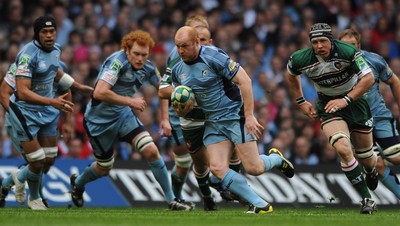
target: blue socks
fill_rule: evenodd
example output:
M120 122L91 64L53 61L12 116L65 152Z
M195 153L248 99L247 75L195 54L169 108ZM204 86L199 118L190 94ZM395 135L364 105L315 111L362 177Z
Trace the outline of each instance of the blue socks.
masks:
M164 192L167 202L169 203L174 200L175 197L172 191L171 185L169 179L168 172L164 162L162 158L159 159L149 163L150 168L155 178L160 185L162 189Z
M400 184L398 179L396 175L391 171L389 167L386 167L385 172L379 178L382 183L393 193L395 194L398 199L400 199Z
M78 188L83 189L86 184L97 179L101 177L96 174L94 170L94 164L96 164L95 162L90 165L91 166L86 167L83 173L78 176L75 180L75 184Z
M265 166L265 172L268 171L277 166L280 166L282 164L282 160L280 156L276 154L272 154L267 156L262 154L260 157L263 161Z
M224 176L221 182L225 186L233 192L250 203L257 207L265 207L268 203L261 198L252 190L243 176L230 169Z

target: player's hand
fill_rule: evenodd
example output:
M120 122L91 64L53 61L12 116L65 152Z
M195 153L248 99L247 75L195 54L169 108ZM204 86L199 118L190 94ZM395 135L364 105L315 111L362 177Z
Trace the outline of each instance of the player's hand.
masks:
M161 119L160 126L160 134L164 136L168 136L167 137L171 135L172 128L170 124L169 120L163 119L162 121Z
M61 95L56 98L53 99L53 103L50 105L64 112L73 112L73 108L74 104L70 101L65 99L68 94L69 93L66 93Z
M313 120L317 118L318 116L317 112L316 110L310 102L306 101L306 102L300 105L299 107L303 113L305 115L311 119Z
M324 109L326 113L334 113L348 106L348 104L343 98L339 98L339 99L330 100L326 105Z
M132 98L131 101L130 105L129 105L131 109L135 110L144 111L147 106L147 104L143 97L135 97L137 98Z
M183 104L179 102L172 102L173 109L174 109L176 113L179 117L183 117L189 112L193 109L194 105L194 101L187 101L187 102Z
M246 119L245 123L246 125L247 134L250 134L253 138L258 139L260 139L262 136L264 129L264 127L260 124L258 122L256 118L255 118L253 114L252 116L247 116Z

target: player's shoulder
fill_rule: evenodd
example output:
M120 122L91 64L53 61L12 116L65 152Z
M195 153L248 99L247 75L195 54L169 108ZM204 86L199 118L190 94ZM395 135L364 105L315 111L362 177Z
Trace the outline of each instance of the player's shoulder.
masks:
M149 72L152 73L157 71L157 68L155 64L150 60L146 60L146 61L143 67L144 70Z
M308 64L312 59L315 59L315 55L313 50L312 47L308 47L308 48L301 49L294 52L292 54L290 58L290 63L293 65L298 65L301 67L306 65L304 64Z
M201 53L202 53L206 55L221 55L221 54L225 56L227 56L227 54L221 49L215 46L201 46L201 51L200 49Z
M364 56L368 61L377 62L386 63L385 59L380 55L376 53L363 50L361 50L361 51Z
M334 41L334 51L336 51L339 55L340 58L349 59L349 60L353 59L356 54L359 55L361 54L360 50L358 49L353 45L336 39Z

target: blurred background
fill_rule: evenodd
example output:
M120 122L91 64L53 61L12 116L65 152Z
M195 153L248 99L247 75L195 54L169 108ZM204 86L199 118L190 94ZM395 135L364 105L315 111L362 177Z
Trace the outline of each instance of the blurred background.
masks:
M176 30L184 24L186 17L193 15L202 15L208 18L214 44L228 53L232 59L240 63L252 78L254 95L256 116L265 128L263 139L259 141L259 151L263 152L272 146L278 148L297 165L314 165L322 163L338 164L335 152L320 131L319 122L311 121L303 115L293 103L283 77L289 56L296 50L310 46L308 36L309 27L316 22L324 22L331 25L334 35L347 28L354 28L362 34L362 49L375 52L383 56L396 74L400 75L400 26L399 1L390 0L216 0L1 0L0 5L0 76L1 80L21 47L32 40L33 34L32 24L35 18L45 14L53 14L57 23L57 42L63 47L62 59L68 67L68 72L76 80L92 87L102 63L113 51L119 50L121 37L134 29L142 29L149 32L157 43L149 56L163 75L167 58L174 45L174 35ZM59 139L59 158L74 159L92 159L92 150L83 127L83 115L88 99L74 93L75 110L73 120L75 130L73 137L69 142ZM138 116L152 136L159 148L166 162L172 161L173 157L168 139L160 135L157 91L150 86L144 86L141 92L148 102L148 108ZM21 158L15 151L4 127L4 110L0 109L0 159ZM142 156L127 143L116 143L114 148L117 160L141 160ZM395 117L399 117L399 110L387 86L382 86L381 90L388 106L392 111ZM303 77L304 97L311 102L315 102L317 95L311 83Z

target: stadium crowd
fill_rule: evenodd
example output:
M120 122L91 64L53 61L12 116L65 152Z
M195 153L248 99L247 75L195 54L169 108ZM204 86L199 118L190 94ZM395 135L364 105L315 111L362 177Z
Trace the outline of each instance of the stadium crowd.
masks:
M324 22L331 25L335 38L343 29L352 28L359 31L362 36L361 44L364 50L375 52L383 56L396 74L400 75L400 14L397 13L400 8L400 4L394 0L353 0L349 1L331 0L159 0L15 0L0 1L0 81L22 46L32 40L33 34L32 24L35 18L45 14L53 15L57 23L57 41L62 47L63 52L61 58L76 81L93 87L101 65L107 56L119 49L121 37L131 31L139 28L149 32L157 43L151 54L151 59L163 75L168 55L174 46L174 37L176 30L182 26L187 16L194 15L207 16L214 43L228 53L232 59L241 64L248 74L252 77L256 116L259 121L265 128L263 139L258 142L259 150L267 150L271 147L276 147L296 165L304 164L309 165L321 163L338 163L336 153L325 137L320 132L320 125L318 121L310 121L292 101L284 76L289 56L296 50L310 45L308 35L310 26L316 22ZM83 115L88 99L74 92L74 138L67 143L60 139L59 148L59 156L65 158L77 158L84 159L92 157L92 151L83 126ZM167 138L161 136L159 129L160 114L158 110L159 102L156 90L151 86L146 86L140 91L149 106L142 112L136 112L138 116L152 136L163 155L165 161L171 161L173 155ZM20 157L15 151L4 127L4 110L0 109L0 158ZM142 159L142 156L127 143L118 143L114 146L116 159ZM399 110L388 87L382 85L381 90L387 104L397 119L400 115ZM302 80L304 96L310 102L316 101L317 95L311 83L303 76Z

